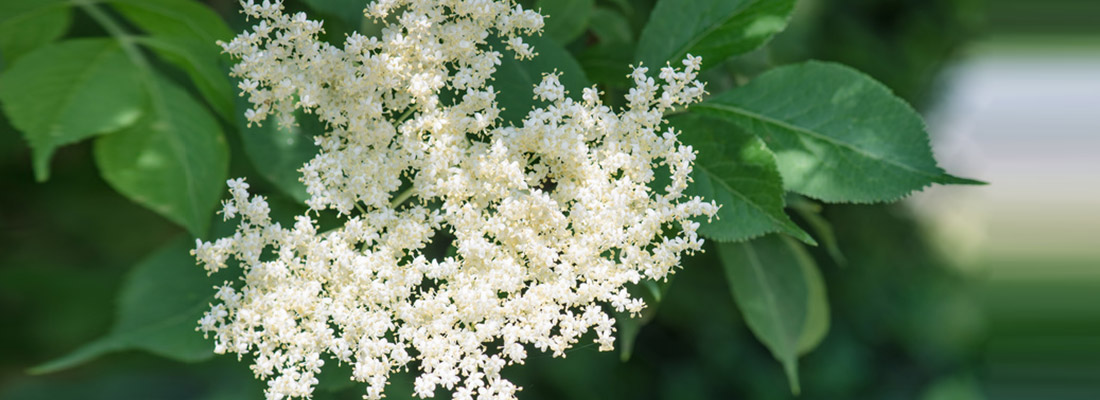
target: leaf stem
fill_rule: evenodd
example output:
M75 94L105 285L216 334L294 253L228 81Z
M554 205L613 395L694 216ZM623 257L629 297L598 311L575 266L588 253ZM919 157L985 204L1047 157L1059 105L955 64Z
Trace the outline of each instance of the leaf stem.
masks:
M391 207L395 208L402 204L410 198L415 192L414 188L411 187L399 193L391 202Z
M394 123L396 125L400 124L410 117L411 115L416 109L415 105L407 108L406 111L395 120Z

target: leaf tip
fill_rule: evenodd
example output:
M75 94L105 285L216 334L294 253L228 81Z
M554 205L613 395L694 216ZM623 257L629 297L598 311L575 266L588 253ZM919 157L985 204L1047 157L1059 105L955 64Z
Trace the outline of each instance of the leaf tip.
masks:
M974 179L955 176L950 174L945 173L936 178L935 181L937 183L947 185L949 184L983 186L990 184L984 181Z

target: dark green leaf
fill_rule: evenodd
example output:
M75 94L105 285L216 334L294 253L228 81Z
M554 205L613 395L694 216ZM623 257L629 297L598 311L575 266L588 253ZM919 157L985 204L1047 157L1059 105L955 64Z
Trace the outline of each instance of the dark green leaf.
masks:
M783 235L770 235L749 242L737 243L718 243L717 247L734 299L742 313L749 328L783 366L788 376L793 393L800 392L797 365L797 359L802 350L814 347L821 339L828 328L828 311L823 284L810 256L800 244Z
M661 282L649 280L642 281L635 285L631 285L627 288L633 296L642 298L647 304L638 317L632 317L628 313L612 312L616 321L620 355L620 360L625 362L630 360L637 337L643 327L653 320L656 315L661 302L671 286L671 277Z
M120 193L185 227L196 237L204 236L212 214L222 192L228 169L228 148L217 121L205 108L187 93L167 80L154 77L148 86L152 109L133 126L98 139L95 146L95 159L102 175L108 183Z
M299 181L301 174L297 171L319 151L312 137L322 134L324 128L315 115L304 115L299 110L294 117L298 125L288 128L279 127L275 116L271 116L260 126L254 125L248 128L248 122L241 112L237 114L236 122L247 155L260 173L282 191L300 202L305 202L309 197L304 184ZM248 101L238 96L237 108L243 110L249 107Z
M779 168L787 189L829 202L879 202L896 200L933 183L947 179L933 158L924 124L920 117L910 106L872 78L843 65L819 62L808 62L777 68L761 75L746 85L726 92L695 106L694 111L724 118L761 137L776 154Z
M659 0L651 13L649 21L641 33L635 59L652 68L662 67L668 62L679 68L679 61L689 54L702 57L704 69L718 64L726 58L756 49L785 28L794 6L795 0Z
M89 137L120 129L134 123L141 115L145 99L139 84L139 70L127 57L115 41L106 39L77 39L46 45L24 56L0 77L0 100L13 125L22 132L33 150L35 176L40 182L48 178L50 158L57 147L76 142Z
M725 121L693 114L683 114L670 118L670 124L681 131L680 140L685 144L690 145L699 152L694 165L693 181L689 188L689 194L715 201L721 206L715 218L709 221L701 220L700 233L711 239L724 242L745 240L771 232L787 233L809 243L814 243L813 239L790 220L784 210L784 193L782 181L775 164L775 157L759 138L745 132Z
M235 36L222 19L211 9L199 2L184 0L107 0L116 10L131 22L147 33L162 36L171 36L194 39L220 52L216 44L217 40L228 41Z
M806 319L800 336L797 345L799 356L807 354L818 346L828 333L830 325L830 317L829 304L824 280L818 267L809 254L799 244L791 242L793 246L797 248L795 252L807 284L807 309Z
M66 355L30 369L32 373L48 373L72 367L112 352L138 349L178 360L191 362L203 360L213 356L213 346L194 330L198 321L213 299L212 280L206 277L203 270L195 265L195 260L188 253L194 243L184 237L173 241L136 266L123 284L117 300L117 318L108 334Z
M71 8L65 0L6 0L0 3L0 55L3 61L2 65L7 66L26 53L59 38L67 31L71 21Z
M365 9L367 3L361 0L303 0L309 7L321 13L331 15L340 18L342 22L352 29L359 28L365 17Z
M813 233L816 239L820 241L832 260L838 265L842 266L846 264L846 260L840 249L832 224L821 215L821 205L813 202L801 196L793 195L794 200L790 201L790 208L794 210L805 222Z
M591 29L595 36L596 43L586 49L578 56L578 60L591 80L600 84L601 88L614 87L628 87L630 82L627 76L630 71L630 65L633 60L634 44L632 33L629 23L621 14L604 8L597 8L592 17Z
M621 14L612 10L598 6L592 13L590 27L597 40L602 43L630 44L634 42L633 32L631 29L629 21Z
M535 58L528 60L516 60L512 52L502 50L502 63L498 68L493 85L499 92L496 100L505 108L500 114L505 123L519 123L539 102L533 99L532 89L541 82L544 74L556 71L561 72L560 83L573 95L579 95L581 90L589 85L583 70L574 58L560 45L549 39L533 36L524 39L539 53Z
M536 6L541 14L546 16L543 33L563 46L571 42L584 32L588 25L589 19L595 6L594 0L539 0Z
M186 73L207 102L227 121L232 121L234 113L234 92L228 77L228 71L221 67L221 59L218 48L199 41L193 38L178 36L145 36L136 38L137 42L148 47L154 51L163 59L179 67Z

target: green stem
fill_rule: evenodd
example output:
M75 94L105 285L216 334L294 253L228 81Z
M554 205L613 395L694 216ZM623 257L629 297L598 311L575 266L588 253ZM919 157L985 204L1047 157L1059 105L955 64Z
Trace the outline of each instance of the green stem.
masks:
M402 204L406 201L415 193L414 188L410 187L397 195L391 202L391 207L395 208Z
M135 37L124 29L113 17L96 5L94 0L73 0L72 4L82 9L105 30L118 41L121 47L132 63L136 65L140 72L140 78L145 84L145 88L149 92L152 105L157 112L167 111L167 107L163 104L151 64L136 44Z
M133 36L129 33L108 14L98 7L93 1L83 0L73 0L73 4L83 10L105 30L120 43L123 50L134 64L138 66L143 72L143 75L147 75L152 69L151 65L135 44Z
M395 126L400 124L410 117L412 113L416 110L416 106L410 106L410 107L406 109L406 111L395 120L394 123Z

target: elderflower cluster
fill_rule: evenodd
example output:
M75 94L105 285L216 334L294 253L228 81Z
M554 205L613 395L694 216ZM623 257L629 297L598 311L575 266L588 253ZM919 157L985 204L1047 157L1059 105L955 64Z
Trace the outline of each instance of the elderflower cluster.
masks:
M533 94L545 104L514 126L502 123L491 80L502 55L491 44L495 35L521 58L535 55L521 35L540 32L542 16L503 0L378 0L366 6L365 15L388 24L379 37L349 36L341 49L317 39L323 25L301 14L285 14L281 2L245 0L244 12L259 23L222 47L239 61L232 71L252 104L246 118L257 124L271 115L287 118L296 108L316 114L328 128L316 139L321 151L301 168L311 211L336 210L344 225L322 233L309 214L298 216L291 227L272 221L266 199L250 194L243 179L229 180L231 198L223 203L224 218L240 220L235 235L197 244L193 253L210 274L235 264L244 276L217 289L215 303L199 322L199 329L214 336L216 352L252 356L254 375L267 381L266 398L309 397L325 364L350 364L353 380L366 383L366 398L381 398L390 373L415 367L415 394L426 399L442 386L457 399L514 399L519 388L500 376L503 366L523 363L530 348L560 356L591 331L601 350L612 349L615 327L609 311L637 313L646 305L625 288L643 279L662 280L689 254L702 248L694 217L714 215L717 205L685 194L695 155L691 147L679 144L675 130L662 127L664 112L699 100L705 89L696 79L701 59L689 55L680 69L665 66L654 80L642 66L634 69L626 107L618 112L603 104L596 88L585 88L579 99L569 98L556 73L545 75ZM425 247L442 233L453 237L451 256L428 258Z

